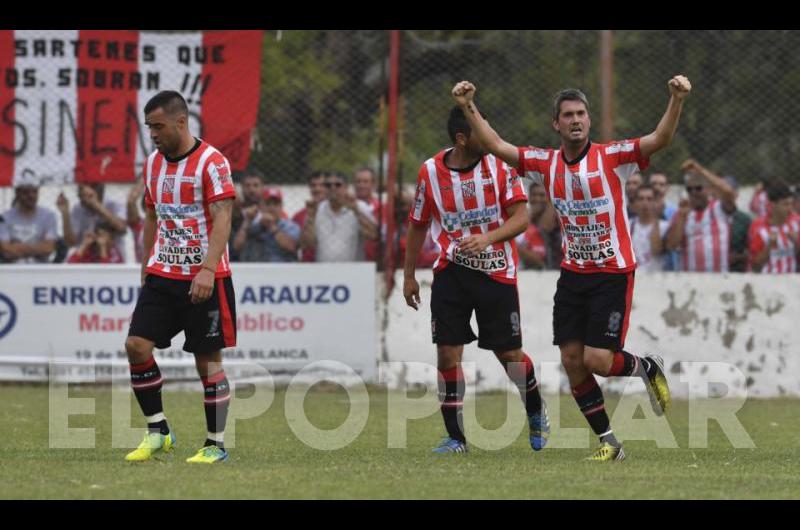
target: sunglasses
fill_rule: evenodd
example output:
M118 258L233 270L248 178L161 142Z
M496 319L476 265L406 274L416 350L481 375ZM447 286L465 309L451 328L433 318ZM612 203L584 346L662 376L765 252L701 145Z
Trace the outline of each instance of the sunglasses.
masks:
M338 188L344 185L344 183L340 182L327 182L324 184L326 188Z
M704 186L698 186L686 186L685 190L689 193L702 191L704 188Z

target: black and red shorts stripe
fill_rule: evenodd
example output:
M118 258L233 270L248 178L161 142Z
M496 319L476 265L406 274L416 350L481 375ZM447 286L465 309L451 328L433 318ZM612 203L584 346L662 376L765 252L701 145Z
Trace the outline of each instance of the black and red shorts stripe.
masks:
M586 346L617 351L623 349L628 329L634 282L634 271L623 273L578 273L562 268L554 299L553 322L554 337L553 344L558 345L578 339Z
M231 277L217 278L210 299L198 304L192 304L189 294L191 281L172 279L148 273L133 313L128 335L141 337L154 342L157 348L169 348L173 337L183 330L186 338L183 347L185 351L197 354L209 353L236 345L236 318L235 295Z

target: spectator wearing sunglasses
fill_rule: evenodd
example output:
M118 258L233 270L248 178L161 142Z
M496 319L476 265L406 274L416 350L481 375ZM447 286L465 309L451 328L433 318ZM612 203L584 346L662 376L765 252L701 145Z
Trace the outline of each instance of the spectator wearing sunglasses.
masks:
M300 245L303 250L314 249L317 262L348 262L364 260L364 242L376 240L378 236L377 224L370 206L349 193L346 180L343 174L335 172L326 175L325 182L327 198L318 204L307 204L307 214L300 237Z
M666 236L666 245L668 250L681 250L680 270L698 272L727 272L731 269L729 263L731 236L730 216L736 211L736 191L725 179L715 174L692 159L687 159L681 167L686 173L684 177L687 197L681 199L678 212L673 218ZM712 190L717 198L711 196Z

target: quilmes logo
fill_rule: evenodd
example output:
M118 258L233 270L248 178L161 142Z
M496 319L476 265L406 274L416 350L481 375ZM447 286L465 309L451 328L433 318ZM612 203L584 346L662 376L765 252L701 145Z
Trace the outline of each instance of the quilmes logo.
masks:
M17 315L16 307L12 300L2 293L0 293L0 340L11 331L16 323Z

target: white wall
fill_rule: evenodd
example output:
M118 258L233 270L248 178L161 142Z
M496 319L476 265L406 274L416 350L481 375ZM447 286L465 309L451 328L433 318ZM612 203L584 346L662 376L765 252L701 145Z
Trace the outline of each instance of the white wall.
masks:
M725 394L725 386L713 382L731 380L733 394L764 397L787 395L800 396L800 327L797 323L800 312L800 275L773 276L749 274L658 273L651 274L640 273L636 276L630 324L625 349L635 354L658 353L664 357L673 394L680 397L688 397L689 385L680 378L693 378L710 384L710 395ZM402 272L396 276L397 286L388 302L388 325L385 331L386 356L392 361L412 361L428 363L430 367L404 367L394 371L388 379L393 384L411 384L435 381L435 347L431 342L429 306L431 271L418 271L422 301L418 313L406 306L402 293ZM519 279L523 348L534 360L538 374L542 362L558 363L559 349L552 345L552 311L558 271L521 271ZM476 362L479 373L478 390L505 388L508 384L505 374L491 352L478 349L475 342L465 347L464 362ZM607 389L621 391L627 380L613 377L603 384ZM556 391L548 381L542 381L545 392ZM683 365L684 373L680 374L681 362L702 363L693 366ZM561 379L561 390L567 391L566 378ZM473 316L472 328L477 334L477 326ZM695 375L686 372L690 367L697 371Z

